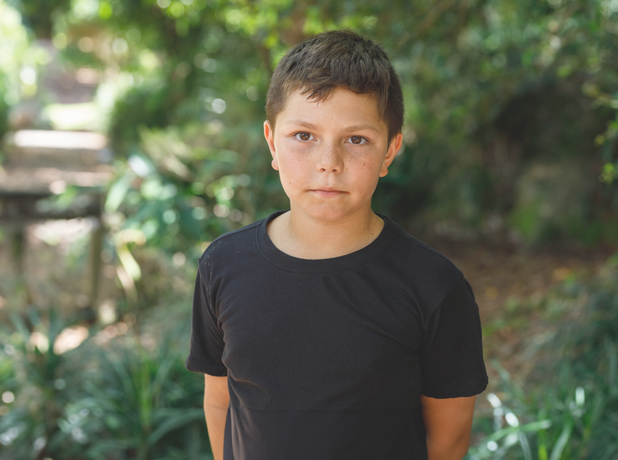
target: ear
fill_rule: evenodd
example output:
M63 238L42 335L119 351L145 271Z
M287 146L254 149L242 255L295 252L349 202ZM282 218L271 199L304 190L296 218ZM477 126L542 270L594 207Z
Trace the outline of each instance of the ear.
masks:
M385 157L382 164L379 177L385 177L388 173L388 168L401 148L402 144L403 134L400 132L392 139L389 146Z
M279 170L276 154L276 151L274 141L274 130L267 119L264 123L264 135L269 147L273 159L271 163L274 170Z

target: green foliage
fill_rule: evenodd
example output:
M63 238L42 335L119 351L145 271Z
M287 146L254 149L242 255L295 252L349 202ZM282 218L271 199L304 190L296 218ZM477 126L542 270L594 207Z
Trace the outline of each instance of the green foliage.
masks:
M27 31L20 22L20 14L4 1L0 0L0 140L8 128L8 115L10 107L18 103L22 96L31 96L36 90L37 66L46 61L46 54L40 49L30 46Z
M271 212L277 204L276 196L280 194L278 181L274 178L268 181L263 166L253 167L256 158L243 157L235 151L221 146L233 147L240 137L258 137L260 132L240 128L236 141L223 138L221 123L215 121L205 125L190 124L182 128L150 129L143 126L138 130L140 139L138 144L133 145L125 164L119 163L117 176L110 188L105 205L106 212L113 213L109 247L118 254L118 259L127 273L135 282L141 278L141 271L132 254L134 247L144 245L160 248L170 252L182 252L192 259L196 258L203 252L206 244L222 233L233 230L262 217L257 212ZM255 156L267 154L262 149L257 148ZM256 203L271 203L261 208ZM257 164L263 164L258 157Z
M169 459L189 456L198 459L211 459L201 406L203 387L202 379L187 372L183 365L187 347L179 347L177 343L186 343L189 322L186 309L182 318L174 318L173 327L142 328L148 331L138 334L122 322L100 330L94 327L89 330L91 336L74 349L66 351L57 349L57 338L72 324L63 321L52 312L44 317L32 310L26 319L15 315L12 327L4 327L0 333L0 361L1 389L5 403L0 405L3 415L0 421L1 458L10 458L105 459ZM154 343L153 332L162 338Z
M618 91L614 18L617 13L606 1L555 0L544 2L501 0L474 2L391 1L379 5L368 1L318 1L303 3L278 0L159 1L137 2L78 0L63 14L54 15L56 39L68 63L113 69L98 95L100 103L111 109L109 131L117 156L126 159L140 141L139 126L161 130L173 125L183 134L184 127L223 123L222 139L234 139L240 128L258 133L268 79L278 59L292 43L308 35L332 28L351 28L379 41L387 48L403 82L406 98L405 147L376 193L376 208L400 218L455 219L474 229L498 213L531 243L551 236L593 243L605 240L608 232L597 229L609 223L607 214L615 214L615 186L598 183L599 173L609 183L614 159L614 96ZM574 210L568 210L569 216L548 219L539 209L553 208L557 189L531 198L540 208L535 210L520 193L522 176L540 164L579 163L578 181L569 188L580 197ZM219 147L237 151L242 165L250 163L265 175L269 160L263 141L250 136L261 148L246 142L220 142ZM271 202L255 200L255 215L263 215ZM24 12L37 2L21 0ZM54 3L56 11L67 10L62 0ZM598 154L607 165L599 172ZM557 217L565 210L559 206L552 214Z
M59 420L65 414L65 410L71 398L78 397L83 394L81 386L73 373L78 363L56 353L53 346L59 334L66 324L53 313L44 322L37 310L31 310L26 318L13 316L13 331L4 329L1 336L3 341L2 368L12 370L2 389L10 392L14 399L0 422L0 441L3 445L2 452L17 458L29 458L33 454L63 452L64 458L69 458L80 451L79 446L72 441L69 433L60 429Z
M51 38L53 30L53 21L55 16L66 12L71 4L71 0L41 0L36 2L32 2L19 0L9 0L9 2L14 4L15 8L19 10L22 16L24 23L33 30L37 38Z
M150 351L130 336L126 343L111 348L100 355L99 362L102 370L96 383L90 384L90 398L86 403L95 405L100 410L103 426L91 427L90 439L96 440L88 451L89 458L104 458L105 453L134 452L134 459L161 458L162 451L193 453L196 458L203 458L202 452L209 448L204 439L204 411L199 405L201 387L190 381L176 345L169 339L157 344L156 350Z
M8 118L9 108L8 104L3 100L5 99L0 99L0 138L7 132ZM0 157L0 165L2 162L2 157Z
M608 239L601 227L609 223L607 214L615 214L615 187L597 182L599 173L609 183L614 159L614 110L617 87L614 11L609 2L568 0L542 2L503 0L473 2L391 1L377 5L373 1L296 3L285 0L218 0L123 2L116 0L77 0L68 10L63 0L48 3L61 13L54 16L55 40L69 63L113 69L98 95L100 103L112 109L109 130L117 156L126 159L140 141L139 126L160 130L172 125L184 133L184 127L223 123L223 138L233 139L240 127L257 133L263 116L264 96L272 69L287 47L305 36L332 28L352 28L381 42L388 50L405 86L406 102L405 148L376 194L376 208L400 218L455 219L475 229L494 214L502 215L529 242L542 241L547 235L593 243ZM520 178L537 165L579 161L578 182L569 188L579 196L576 212L569 209L570 216L549 220L520 196ZM265 174L269 160L262 140L250 136L262 149L246 142L220 142L220 147L239 152L241 166L250 162ZM554 208L554 190L531 199L542 209ZM20 7L25 13L39 3L21 0ZM255 201L257 215L264 215L263 201ZM598 170L598 154L606 162L605 170ZM564 210L554 209L555 217Z
M456 218L474 227L492 213L513 214L514 229L531 227L541 229L521 232L533 242L545 234L596 240L602 237L586 226L602 221L601 216L612 208L610 197L590 208L593 196L601 191L588 152L596 150L593 140L612 117L607 110L596 108L593 87L615 92L616 78L612 23L613 11L600 1L582 7L576 1L550 3L499 1L478 3L392 2L378 6L369 2L316 2L309 4L276 1L248 2L239 0L207 4L196 2L184 10L178 2L164 2L160 12L153 8L157 21L144 25L135 11L125 9L122 17L110 16L105 24L125 31L134 26L141 30L142 44L160 55L162 81L155 87L143 85L118 104L114 124L128 133L112 130L115 139L130 139L140 123L155 127L188 123L187 118L207 121L199 107L200 94L213 94L201 104L208 106L215 96L227 101L227 110L220 118L228 131L237 123L258 123L263 116L258 110L247 110L237 97L253 87L263 94L270 71L286 48L301 37L330 28L349 27L379 40L388 48L406 89L406 147L376 195L376 206L395 215L424 214L439 218ZM581 204L566 217L548 223L542 214L519 210L518 186L522 173L540 163L567 161L580 158L579 182L570 188ZM182 85L172 83L180 57L192 68ZM556 189L536 198L542 208L554 207ZM522 213L534 221L520 228L517 217ZM567 230L573 221L585 223L578 231ZM237 149L241 156L249 155L246 144ZM199 72L212 66L216 61L216 72ZM584 176L581 171L589 168L593 172ZM262 155L262 163L268 163L268 155Z
M614 428L618 410L618 392L616 382L618 375L618 346L615 341L618 331L618 273L610 262L599 279L583 284L571 280L560 291L545 299L543 307L549 317L559 314L562 319L547 324L547 330L532 340L525 354L536 357L536 369L523 387L496 361L492 365L501 378L501 392L486 396L492 406L492 413L477 421L477 429L487 434L470 452L470 458L542 460L613 459L618 451L618 437Z

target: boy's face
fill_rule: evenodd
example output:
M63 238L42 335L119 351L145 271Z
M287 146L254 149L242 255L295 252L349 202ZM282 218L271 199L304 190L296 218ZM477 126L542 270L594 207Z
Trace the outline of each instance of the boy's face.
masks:
M297 91L288 97L284 109L276 117L276 130L272 129L267 120L264 124L264 132L273 158L272 167L279 172L282 185L291 202L291 209L318 220L337 221L371 210L371 198L379 178L387 174L387 169L401 146L402 134L398 134L389 145L387 125L378 116L377 103L373 95L360 95L343 88L333 90L328 99L316 102Z

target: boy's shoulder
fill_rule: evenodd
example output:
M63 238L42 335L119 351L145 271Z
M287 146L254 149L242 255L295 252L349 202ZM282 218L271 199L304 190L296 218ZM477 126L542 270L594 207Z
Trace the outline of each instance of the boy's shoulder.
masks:
M413 236L396 223L387 217L382 216L387 224L392 226L398 235L394 240L391 248L389 248L391 254L405 260L405 264L411 268L416 268L424 270L432 269L441 272L453 272L458 275L462 273L457 267L449 258L428 244Z
M253 239L255 241L255 231L267 218L252 223L239 229L224 233L210 242L200 258L200 261L211 258L216 254L238 247L239 244L251 244Z
M204 273L211 271L216 265L219 269L225 266L229 266L242 259L250 253L255 254L258 245L257 240L257 229L269 218L264 218L239 229L228 232L221 235L208 244L208 246L199 259L198 269Z
M391 276L396 277L400 285L412 290L417 298L432 311L438 306L451 290L463 277L461 270L446 256L434 248L403 230L400 226L386 217L384 221L393 226L397 235L393 242L383 255L384 259L390 268Z

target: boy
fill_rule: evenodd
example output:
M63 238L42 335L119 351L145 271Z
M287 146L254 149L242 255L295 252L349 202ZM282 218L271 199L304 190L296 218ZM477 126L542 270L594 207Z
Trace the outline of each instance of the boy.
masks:
M399 81L382 47L349 31L330 31L310 38L294 46L276 67L268 93L264 131L276 169L290 201L290 209L214 240L200 260L194 295L191 349L186 365L189 370L206 374L204 405L207 425L215 460L460 460L467 452L475 396L486 388L487 380L482 354L480 319L471 289L459 270L444 256L411 236L385 216L373 214L370 201L379 177L385 176L402 142L403 102Z

